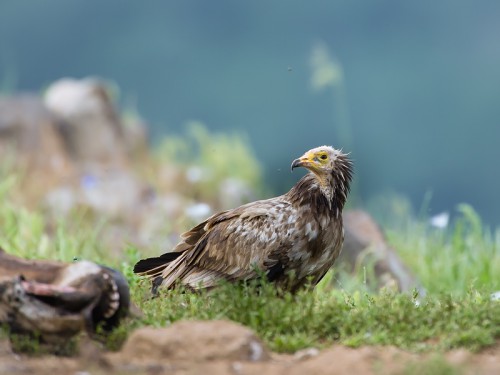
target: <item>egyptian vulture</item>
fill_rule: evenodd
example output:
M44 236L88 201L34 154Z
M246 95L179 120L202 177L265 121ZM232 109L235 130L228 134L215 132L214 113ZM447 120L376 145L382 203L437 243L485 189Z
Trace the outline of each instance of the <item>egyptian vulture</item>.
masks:
M180 285L193 290L212 288L222 280L231 281L252 280L263 276L283 289L293 292L307 284L315 286L333 265L342 248L344 234L342 218L342 210L346 201L353 172L352 163L346 154L329 146L321 146L308 151L301 157L292 162L291 168L302 167L310 170L288 193L274 198L252 202L233 209L218 213L181 235L181 240L172 251L157 257L140 260L134 267L134 272L152 279L152 293L157 293L158 288L171 288Z

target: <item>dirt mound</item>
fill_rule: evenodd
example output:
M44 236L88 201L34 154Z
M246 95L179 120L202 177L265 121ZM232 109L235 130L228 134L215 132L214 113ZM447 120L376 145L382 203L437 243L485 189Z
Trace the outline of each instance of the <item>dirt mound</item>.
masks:
M132 333L122 349L116 353L106 353L93 342L86 341L81 345L80 356L75 358L64 358L49 356L34 358L12 353L4 341L0 341L0 374L76 374L193 374L202 373L207 375L242 374L277 374L288 375L311 374L408 374L431 373L454 373L458 371L463 374L491 374L500 372L500 345L476 355L464 350L451 351L442 355L409 353L394 347L365 347L354 349L336 345L322 351L311 349L301 351L294 354L281 354L269 353L262 343L251 330L235 323L226 321L186 321L176 323L166 328L141 328Z
M250 329L235 323L227 321L180 321L167 328L158 328L146 327L138 329L132 333L121 351L113 360L120 362L136 362L149 361L162 362L166 358L173 360L203 361L220 360L251 361L261 361L269 358L269 354L260 340Z

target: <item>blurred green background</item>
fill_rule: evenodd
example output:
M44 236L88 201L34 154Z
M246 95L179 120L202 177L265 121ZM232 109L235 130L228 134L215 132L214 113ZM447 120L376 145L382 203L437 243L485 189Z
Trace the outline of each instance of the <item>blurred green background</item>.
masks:
M291 1L230 1L184 0L180 1L2 0L0 4L0 89L3 94L31 90L39 91L55 80L65 76L78 77L97 76L113 80L121 90L120 98L123 108L137 111L149 124L152 140L182 132L186 122L193 120L203 121L210 130L234 130L246 133L255 152L265 169L265 177L276 194L287 190L298 177L289 173L290 161L307 149L323 144L331 144L351 152L356 166L356 193L362 204L388 193L398 193L410 197L415 207L420 207L429 193L433 195L426 209L432 214L454 209L459 202L471 203L488 223L500 224L499 174L500 146L500 2L456 0L428 1Z

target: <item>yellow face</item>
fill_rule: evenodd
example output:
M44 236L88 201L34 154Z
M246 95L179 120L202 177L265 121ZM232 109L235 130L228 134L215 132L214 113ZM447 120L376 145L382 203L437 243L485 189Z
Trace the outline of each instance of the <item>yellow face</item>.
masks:
M325 151L320 151L313 154L313 159L323 165L327 164L329 160L329 156L327 152Z
M292 170L296 167L304 167L316 173L330 171L333 165L332 159L334 155L333 154L333 149L324 146L311 150L307 152L301 157L293 161L292 166Z

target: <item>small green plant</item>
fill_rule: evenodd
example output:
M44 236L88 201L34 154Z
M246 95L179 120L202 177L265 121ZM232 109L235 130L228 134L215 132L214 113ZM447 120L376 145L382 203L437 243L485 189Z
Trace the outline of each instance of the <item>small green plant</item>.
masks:
M202 123L193 121L187 125L187 133L183 136L171 136L165 139L155 151L156 157L164 163L170 163L181 165L186 170L192 168L192 174L198 188L194 193L201 201L212 201L216 195L220 182L229 178L246 182L255 192L259 192L262 188L261 169L256 157L253 153L246 137L242 134L210 133Z
M393 231L388 232L390 241L399 252L405 262L417 275L428 292L451 292L461 294L465 293L471 286L478 289L491 292L500 290L500 238L499 231L493 231L483 224L480 218L471 206L462 204L457 207L458 217L448 230L433 228L424 221L407 221L407 227L397 232Z
M34 356L39 356L47 354L55 354L61 356L71 356L77 354L78 338L76 337L65 340L61 340L52 342L47 342L41 341L38 333L36 332L30 335L10 332L9 328L5 327L0 327L0 340L4 335L9 337L11 347L13 351Z

